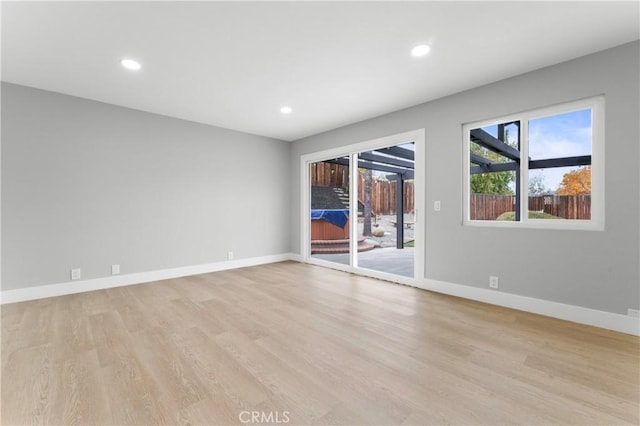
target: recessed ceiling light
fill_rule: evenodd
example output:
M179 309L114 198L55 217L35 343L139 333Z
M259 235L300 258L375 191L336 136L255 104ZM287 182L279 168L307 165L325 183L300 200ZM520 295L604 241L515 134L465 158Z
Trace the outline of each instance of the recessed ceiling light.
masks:
M423 45L418 45L414 47L411 51L411 54L416 57L420 57L425 55L429 53L431 47L425 44L421 44Z
M291 114L292 112L292 108L288 106L284 106L280 108L280 112L283 114Z
M121 65L127 69L136 71L141 69L141 64L138 62L132 59L122 59L121 61Z

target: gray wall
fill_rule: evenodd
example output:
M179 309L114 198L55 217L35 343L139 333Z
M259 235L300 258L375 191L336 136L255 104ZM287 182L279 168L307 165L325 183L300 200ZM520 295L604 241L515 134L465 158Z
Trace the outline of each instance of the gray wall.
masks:
M234 251L236 259L285 253L289 251L290 225L289 143L30 88L2 83L2 290L69 281L70 268L81 267L83 279L109 276L112 263L121 264L122 274L225 261L228 251Z
M500 276L500 291L622 314L639 306L639 171L639 44L636 42L543 69L301 140L292 144L292 252L300 253L299 175L300 155L355 143L420 128L426 128L426 157L420 166L426 167L426 206L432 206L434 200L442 200L442 212L426 208L425 262L427 278L478 287L487 288L489 274ZM603 93L606 98L606 230L602 232L462 227L462 147L461 124L589 97Z
M636 42L288 144L288 143L19 86L2 83L2 290L69 281L69 269L81 266L84 279L108 276L112 262L121 264L123 274L222 261L230 249L238 259L299 251L300 155L425 127L428 148L420 164L426 168L426 205L425 257L427 278L486 288L489 274L501 276L500 291L624 314L627 308L639 308L639 205L639 46ZM606 230L602 232L462 227L462 155L461 124L597 95L606 95ZM442 200L442 211L438 213L426 208L436 200Z

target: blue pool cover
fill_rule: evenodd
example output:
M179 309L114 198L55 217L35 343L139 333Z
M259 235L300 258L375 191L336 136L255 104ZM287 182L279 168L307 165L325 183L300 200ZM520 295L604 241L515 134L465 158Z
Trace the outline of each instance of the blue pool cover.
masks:
M349 209L311 209L311 220L317 220L322 219L328 222L341 228L344 228L348 220L349 216Z

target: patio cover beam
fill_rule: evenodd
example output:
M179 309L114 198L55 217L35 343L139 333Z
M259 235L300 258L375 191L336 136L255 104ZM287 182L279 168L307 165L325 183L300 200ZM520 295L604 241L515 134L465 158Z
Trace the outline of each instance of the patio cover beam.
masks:
M379 164L369 162L365 161L358 161L358 167L361 168L392 173L399 174L405 174L413 171L409 169L399 168L400 167L387 166ZM345 165L349 165L349 159L333 159L325 161L327 163L331 163Z
M415 175L413 171L410 171L403 174L404 180L409 180L414 179ZM385 178L390 181L396 181L397 179L397 174L388 174L390 175L385 175Z
M397 146L392 147L384 148L376 150L376 152L381 153L408 160L415 161L415 152L411 150Z
M397 240L396 249L404 249L404 220L403 201L403 197L404 179L402 174L398 174L396 181L396 242Z
M529 170L539 169L561 167L581 166L590 165L592 160L592 155L586 155L584 156L576 156L551 159L537 160L529 160ZM517 168L517 163L513 162L506 163L494 163L487 165L473 166L469 169L471 174L475 174L510 171L515 171Z
M514 148L508 145L504 142L496 138L487 132L479 128L471 130L470 135L472 141L503 156L515 161L520 161L520 152Z
M365 160L383 164L397 166L413 170L415 167L413 161L409 161L398 158L390 157L377 154L370 152L363 152L359 154L359 158Z
M495 162L491 160L485 158L479 155L472 153L470 153L470 161L472 164L476 164L484 166L488 166L494 164L495 164Z

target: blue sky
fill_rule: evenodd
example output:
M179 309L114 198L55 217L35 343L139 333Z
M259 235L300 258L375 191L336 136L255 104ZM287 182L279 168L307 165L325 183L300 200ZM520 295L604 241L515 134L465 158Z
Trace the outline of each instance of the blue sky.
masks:
M529 122L529 156L534 160L539 159L558 158L585 155L591 155L592 151L591 143L592 139L591 109L579 111L531 120ZM544 183L546 187L554 191L558 188L564 174L579 167L555 168L530 171L531 176L540 175L544 176Z
M591 145L592 137L591 109L578 111L534 119L529 121L529 157L534 160L567 157L585 155L591 155L592 151ZM530 177L541 175L545 186L554 192L561 182L564 174L580 167L558 168L530 170ZM483 128L495 137L497 130L497 126L490 126ZM510 140L515 140L515 126L510 132Z

